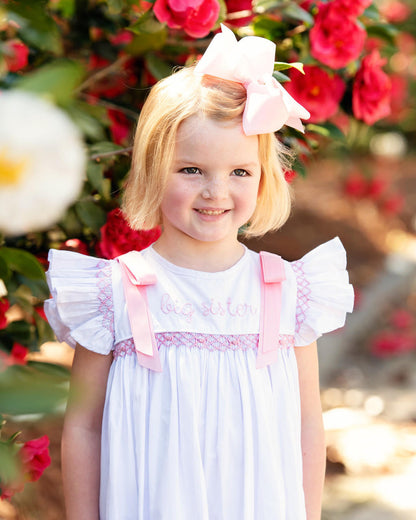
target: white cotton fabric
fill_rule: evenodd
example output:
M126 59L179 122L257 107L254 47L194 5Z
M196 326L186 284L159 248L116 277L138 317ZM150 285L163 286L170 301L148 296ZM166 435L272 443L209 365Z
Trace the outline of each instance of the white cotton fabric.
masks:
M103 420L101 463L100 520L306 520L302 482L302 461L300 443L300 407L296 359L293 346L279 348L278 361L267 367L256 370L256 350L229 349L225 351L194 348L184 343L176 347L161 345L159 351L163 372L157 373L140 366L135 355L116 356L110 369ZM258 254L246 249L242 258L228 270L217 273L198 272L173 265L161 257L151 247L141 253L157 277L157 284L148 288L147 292L154 332L185 332L215 335L258 334L260 313L260 271ZM53 298L46 303L46 314L59 339L73 345L76 341L94 352L105 354L132 338L117 261L105 261L65 251L51 251L48 278ZM346 312L352 310L353 294L345 268L345 252L339 239L334 239L311 252L297 263L285 263L286 280L283 284L280 334L294 338L294 343L300 346L311 343L323 333L343 325Z

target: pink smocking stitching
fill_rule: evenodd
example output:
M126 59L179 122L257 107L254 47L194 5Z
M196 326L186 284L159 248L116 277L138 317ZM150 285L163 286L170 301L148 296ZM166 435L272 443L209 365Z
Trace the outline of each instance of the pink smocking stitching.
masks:
M258 347L259 334L226 335L185 332L164 332L155 334L156 340L159 350L161 346L168 348L186 346L187 348L214 351L239 350L243 351L252 350L256 350ZM123 357L136 353L133 338L128 339L120 342L115 347L113 352L114 358ZM294 346L294 335L279 335L279 348L286 349Z
M300 328L304 322L306 318L306 312L309 307L309 299L311 292L309 286L309 282L306 277L303 269L304 263L301 259L297 261L291 263L291 264L296 275L297 283L297 292L296 315L296 325L295 329L296 333L299 332Z
M99 289L98 299L99 301L99 308L102 318L103 325L114 337L114 314L112 296L112 269L110 263L102 260L95 266L98 270L96 276L98 279L97 285Z

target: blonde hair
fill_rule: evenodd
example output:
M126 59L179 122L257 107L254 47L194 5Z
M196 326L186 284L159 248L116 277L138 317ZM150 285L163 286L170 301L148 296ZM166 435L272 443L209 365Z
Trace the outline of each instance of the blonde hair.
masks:
M194 67L187 67L158 82L152 89L142 109L135 134L131 167L124 193L122 208L132 229L149 229L161 224L160 207L169 173L174 160L177 131L182 122L195 114L221 122L235 121L241 122L246 100L246 91L243 85L211 76L195 74ZM284 177L284 166L288 165L289 154L273 133L259 135L259 156L261 167L261 176L259 193L256 208L250 220L242 233L247 237L260 236L283 225L289 216L291 205L290 188Z

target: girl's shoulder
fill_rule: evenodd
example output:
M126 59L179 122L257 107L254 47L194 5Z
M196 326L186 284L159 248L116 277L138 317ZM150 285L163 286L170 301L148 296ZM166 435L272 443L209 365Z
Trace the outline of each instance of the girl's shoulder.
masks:
M295 287L296 293L296 308L295 345L302 346L310 344L324 333L338 329L344 325L347 312L352 312L354 303L354 293L347 270L347 255L340 239L337 237L320 245L309 252L300 259L292 262L284 262L288 281L292 289Z
M114 343L114 296L113 289L114 283L113 269L116 262L89 256L70 251L51 249L48 256L49 266L46 276L51 295L44 305L46 315L59 341L64 341L73 347L78 343L98 353L105 354L109 353Z

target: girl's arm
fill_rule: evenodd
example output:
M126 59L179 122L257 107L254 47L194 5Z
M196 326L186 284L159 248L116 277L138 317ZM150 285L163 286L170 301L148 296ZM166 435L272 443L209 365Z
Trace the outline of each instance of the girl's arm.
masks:
M70 393L65 418L62 439L62 470L67 520L99 520L100 453L102 417L109 369L112 361L112 353L108 355L97 354L77 345L75 352L72 368Z
M316 341L308 346L295 348L295 352L298 366L301 406L301 435L303 466L303 482L307 516L307 520L319 520L321 516L322 496L325 473L326 453L319 384L319 376L317 346Z

